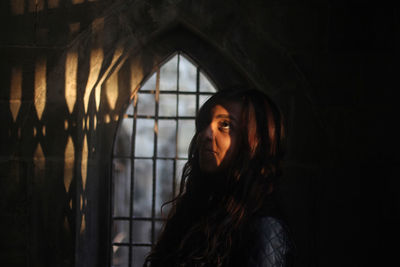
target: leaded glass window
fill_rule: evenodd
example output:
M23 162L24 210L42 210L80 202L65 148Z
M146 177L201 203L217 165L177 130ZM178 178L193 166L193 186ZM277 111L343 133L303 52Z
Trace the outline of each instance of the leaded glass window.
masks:
M165 208L161 214L161 205L178 193L182 168L187 159L187 150L195 129L194 120L199 107L217 90L199 67L187 56L181 53L176 53L153 73L142 86L136 95L119 124L114 144L113 161L112 230L112 266L142 266L145 256L155 241L168 212Z

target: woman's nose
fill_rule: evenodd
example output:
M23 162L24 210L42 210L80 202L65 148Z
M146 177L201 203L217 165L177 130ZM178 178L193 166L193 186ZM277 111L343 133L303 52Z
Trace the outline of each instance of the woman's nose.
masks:
M209 124L203 131L203 133L204 139L208 140L212 140L213 138L213 133L212 124Z

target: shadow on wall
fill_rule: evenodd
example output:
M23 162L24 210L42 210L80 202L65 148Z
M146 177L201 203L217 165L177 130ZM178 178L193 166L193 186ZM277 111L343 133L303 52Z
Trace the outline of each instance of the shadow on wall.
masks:
M219 89L240 84L259 84L240 61L240 57L247 57L234 42L247 42L243 40L231 39L229 34L224 35L224 42L206 43L208 39L188 23L183 26L176 22L173 15L162 15L158 6L149 7L146 1L118 1L110 7L108 1L60 0L36 1L10 0L9 5L11 12L8 18L11 24L27 24L36 26L25 31L26 36L20 32L6 32L6 38L28 43L24 48L11 46L6 50L10 63L5 69L7 91L1 115L7 126L1 130L7 141L3 146L1 171L8 180L4 181L2 198L8 203L15 198L4 210L9 210L9 218L14 217L13 209L19 210L15 219L7 219L10 229L6 240L15 239L16 247L21 246L20 255L23 259L39 266L47 265L92 266L106 265L110 257L108 248L109 215L112 144L118 122L143 81L162 61L166 56L178 50L188 53L196 62L200 62ZM294 110L290 102L291 88L281 94L272 86L258 86L272 91L289 117L293 117ZM274 60L287 64L287 58L273 50ZM290 87L298 82L296 75L290 75L286 84ZM298 194L297 188L288 188L291 193ZM304 236L309 230L305 221L304 223ZM305 191L309 189L306 183L301 183ZM296 216L302 216L302 209L298 209ZM230 54L232 58L223 57Z

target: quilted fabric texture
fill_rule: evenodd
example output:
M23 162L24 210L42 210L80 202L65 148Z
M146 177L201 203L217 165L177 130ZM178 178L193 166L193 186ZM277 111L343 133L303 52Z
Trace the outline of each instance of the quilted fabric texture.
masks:
M253 242L249 249L249 258L247 267L286 267L291 265L291 259L293 247L286 230L281 221L272 217L263 217L256 220L252 230L253 234L252 235Z

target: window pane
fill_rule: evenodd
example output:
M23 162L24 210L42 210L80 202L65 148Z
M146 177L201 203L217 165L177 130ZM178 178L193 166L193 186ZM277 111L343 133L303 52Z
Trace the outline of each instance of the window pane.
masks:
M176 116L176 107L177 95L175 94L160 94L159 97L159 116Z
M202 92L211 92L215 93L216 91L215 87L214 86L210 81L205 75L203 72L200 72L199 79L199 91Z
M129 243L129 236L132 242L138 244L143 243L147 244L156 241L164 222L159 220L168 215L171 205L165 206L161 215L161 206L179 193L180 182L184 165L187 161L187 151L195 130L194 120L179 118L183 116L195 116L197 112L196 107L201 105L216 91L213 83L208 80L204 72L199 72L199 67L184 55L176 54L161 67L159 72L153 73L141 87L137 97L137 115L144 116L158 116L157 127L155 127L155 118L136 119L135 133L133 131L134 121L133 117L134 113L133 101L129 104L118 129L117 136L114 142L113 177L113 217L129 217L131 209L134 217L144 217L144 219L132 219L132 229L129 229L129 220L112 220L112 243ZM147 246L113 246L113 253L112 262L113 266L127 266L130 248L132 253L132 259L131 266L142 266L145 258L151 248ZM159 102L155 103L155 92L159 89ZM131 172L133 159L135 164L133 178ZM196 95L197 91L211 95ZM157 166L153 174L154 160L156 160ZM161 157L169 159L152 158L153 156ZM157 139L157 146L155 151L154 143ZM133 145L131 137L136 137ZM154 224L153 230L151 221L155 219ZM156 235L152 241L152 232ZM162 117L173 117L167 120ZM179 82L179 92L188 92L184 93L177 92ZM153 211L155 218L151 218ZM183 158L179 161L176 157ZM157 106L158 114L155 113ZM133 190L131 192L131 181Z
M187 154L190 142L194 134L195 124L194 125L194 120L179 120L178 129L178 157L187 157Z
M155 110L155 98L154 94L147 94L139 93L138 101L137 106L138 106L137 113L139 115L145 115L154 116Z
M155 72L143 85L140 90L154 90L155 92L156 88L156 77L157 73Z
M131 152L131 142L133 126L133 119L131 118L124 118L119 126L118 131L115 142L114 149L114 155L119 156L129 156Z
M176 189L175 196L178 195L180 187L181 177L182 177L183 169L184 166L187 161L188 160L177 160L176 165L176 169L175 186Z
M135 247L133 250L133 266L136 267L142 267L144 262L145 258L150 251L150 247Z
M135 156L140 156L149 157L153 156L154 148L153 146L154 142L154 120L152 119L137 119L136 129L135 150Z
M199 108L201 108L201 106L212 96L210 95L200 95L199 98Z
M158 130L157 151L157 155L163 157L175 157L176 153L176 121L174 120L161 120L161 118L158 122Z
M196 90L196 82L197 84L196 74L197 68L187 59L183 56L180 56L179 69L179 90L182 91L190 91L195 92Z
M134 101L130 102L127 109L126 114L129 115L133 116L134 114Z
M162 216L161 213L161 206L166 202L172 199L173 172L173 160L157 160L157 173L156 196L155 211L156 217L160 218L162 217L166 217L168 213L170 205L164 206Z
M177 61L178 57L176 54L175 56L161 67L160 72L160 91L169 90L177 90Z
M114 183L113 188L114 201L113 216L129 216L130 195L131 159L119 159L117 158L113 160L114 179L113 180Z
M133 215L143 217L141 216L147 217L151 217L152 197L152 187L153 171L152 173L153 167L153 160L135 160L134 181L135 181L134 186L134 200Z
M179 95L179 116L195 116L196 112L196 95Z
M113 246L113 267L128 267L129 261L129 247L123 246Z
M112 233L113 231L112 238L113 238L112 242L115 243L128 243L129 241L129 221L125 220L114 220L113 222L113 226Z
M142 221L136 220L132 222L132 239L134 243L150 243L151 241L151 221Z

